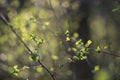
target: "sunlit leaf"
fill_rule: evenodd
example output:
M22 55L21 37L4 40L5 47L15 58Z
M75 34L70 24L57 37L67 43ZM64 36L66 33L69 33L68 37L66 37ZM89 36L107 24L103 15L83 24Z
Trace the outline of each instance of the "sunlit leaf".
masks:
M80 56L82 57L79 59L84 60L88 57L86 56Z
M35 40L38 36L37 36L33 34L31 34L30 37L31 40Z
M108 49L109 47L110 46L106 45L105 44L104 49Z
M76 52L78 50L74 47L71 49Z
M65 33L66 35L70 34L69 30L66 30Z
M18 75L20 71L18 68L18 65L14 65L13 68L13 70L11 72L13 75L18 76Z
M70 37L66 37L66 41L70 41Z
M111 75L110 77L109 71L105 70L101 70L95 75L94 79L97 80L111 80Z
M52 59L54 60L58 60L58 56L54 55L52 55Z
M77 56L73 56L74 61L75 60L79 60L79 59Z
M94 67L94 71L96 72L96 71L100 70L100 65L99 67L98 65Z
M50 71L54 71L54 68L52 67L51 66Z
M35 70L40 73L44 72L43 71L43 68L41 67L36 67L36 69Z
M75 45L77 46L78 45L82 43L82 42L81 38L80 40L76 41Z
M39 44L43 44L44 43L44 39L38 39L40 40L36 43L39 45Z
M79 34L75 32L73 35L74 38L78 38L79 36Z
M95 48L95 51L100 52L101 50L100 46L97 46L96 50Z
M91 39L90 41L89 39L85 45L87 47L89 47L92 43Z

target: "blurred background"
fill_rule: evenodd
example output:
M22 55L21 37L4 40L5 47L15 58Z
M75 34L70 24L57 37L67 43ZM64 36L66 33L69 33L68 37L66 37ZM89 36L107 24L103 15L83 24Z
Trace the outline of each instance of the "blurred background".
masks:
M65 49L67 48L64 42L65 40L65 33L67 29L70 33L70 36L76 37L82 39L85 44L89 40L93 41L92 47L96 47L99 45L101 49L105 49L104 48L106 44L109 48L110 52L114 51L113 54L120 55L119 47L120 43L120 26L119 28L120 22L119 23L120 15L120 0L0 0L0 14L4 15L7 20L8 20L15 30L21 37L34 53L37 48L36 43L30 39L30 35L32 34L36 35L38 39L42 39L46 42L40 46L40 59L42 63L46 65L49 70L55 74L56 80L120 80L120 57L117 57L103 53L91 52L88 57L88 62L85 60L81 61L77 61L73 63L67 63L70 56L74 55L70 53ZM0 21L0 80L51 80L49 75L39 64L32 60L28 54L28 52L24 46L1 18ZM16 65L20 70L19 74L12 74L11 72ZM73 46L72 41L70 44L71 48ZM97 72L94 72L94 68L98 70ZM63 67L59 68L61 64Z

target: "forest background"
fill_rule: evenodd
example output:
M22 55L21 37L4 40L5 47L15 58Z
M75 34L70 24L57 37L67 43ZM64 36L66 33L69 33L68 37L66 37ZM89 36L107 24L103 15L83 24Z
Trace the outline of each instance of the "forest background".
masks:
M119 49L120 39L120 26L119 28L120 22L119 23L120 15L120 0L0 0L0 58L0 80L120 80L120 53Z

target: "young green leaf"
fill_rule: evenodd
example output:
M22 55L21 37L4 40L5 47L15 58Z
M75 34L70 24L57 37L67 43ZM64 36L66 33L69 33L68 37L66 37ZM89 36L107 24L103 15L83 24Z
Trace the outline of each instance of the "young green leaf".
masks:
M31 56L32 60L33 60L37 61L39 58L37 54L32 54Z
M89 39L85 45L85 47L89 47L92 43L91 39L90 41Z
M43 68L41 67L36 67L35 70L40 73L44 72L43 71Z
M31 33L30 38L32 40L34 40L38 37L36 35L32 34Z
M100 52L101 50L100 46L97 46L96 50L95 48L95 51Z
M20 71L18 68L18 65L14 65L13 68L12 74L16 76L18 76L18 75Z
M66 41L70 41L70 37L67 36L66 39Z
M39 45L39 44L43 44L44 43L44 39L38 39L40 40L36 43Z
M52 59L56 61L57 59L58 61L58 56L54 55L52 55Z

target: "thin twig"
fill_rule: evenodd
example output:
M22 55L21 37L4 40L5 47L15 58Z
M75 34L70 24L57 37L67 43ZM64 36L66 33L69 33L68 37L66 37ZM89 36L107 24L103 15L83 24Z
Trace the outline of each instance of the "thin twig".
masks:
M6 19L2 13L0 15L1 18L5 23L11 30L16 36L18 39L19 41L20 39L20 41L26 48L30 53L28 54L32 54L33 53L27 45L21 38L13 28L13 27Z
M120 55L117 55L112 52L111 54L111 52L101 51L99 52L101 53L111 55L116 57L120 57Z
M112 51L108 51L100 50L102 51L97 51L99 53L110 55L116 57L120 57L120 55L116 55L118 54ZM96 50L94 48L90 48L90 51L95 51L96 53Z
M28 51L31 56L33 53L29 47L27 45L17 33L13 28L13 24L12 26L7 20L1 12L0 15L1 18L5 23L11 30L16 36L18 39L19 41L20 39L20 41L25 47ZM37 62L43 67L41 68L43 68L47 71L50 76L51 76L52 80L56 80L54 76L48 69L40 60L39 58Z
M46 66L39 61L41 60L38 60L38 63L48 72L53 80L56 80L54 75L50 72Z

